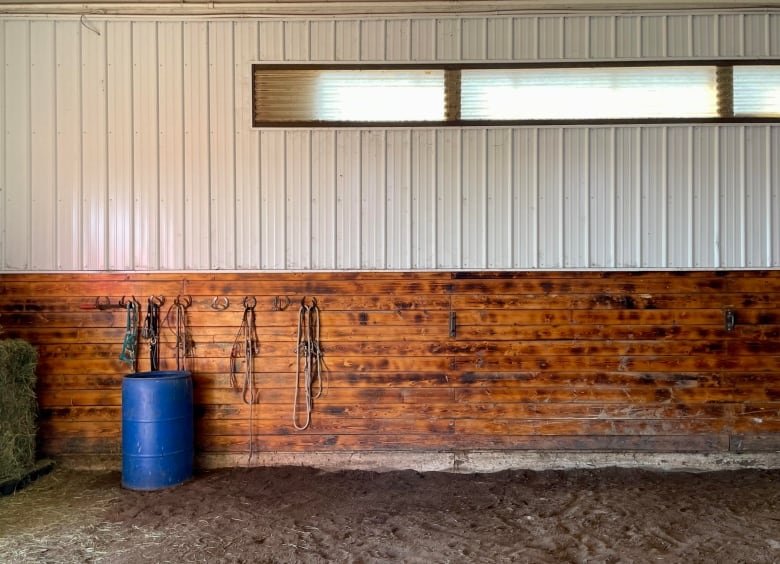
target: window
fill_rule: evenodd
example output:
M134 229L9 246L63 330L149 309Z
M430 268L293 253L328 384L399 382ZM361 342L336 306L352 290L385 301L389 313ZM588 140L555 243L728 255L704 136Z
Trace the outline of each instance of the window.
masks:
M465 69L461 75L461 120L563 120L655 118L674 117L686 118L717 117L716 76L715 67L660 67L650 68L636 67L604 68L523 69Z
M773 117L780 117L780 65L746 66L734 66L733 76L734 92L733 100L735 116L744 117L750 116Z
M255 120L261 122L439 122L445 119L445 90L444 71L440 69L280 69L266 68L254 72L255 106Z
M431 66L411 65L364 66L306 65L291 66L253 65L253 114L255 127L462 125L492 124L685 121L774 120L780 117L780 65L752 65L722 62L692 65L660 63L636 66L607 63L573 66L506 65L492 66L475 64Z

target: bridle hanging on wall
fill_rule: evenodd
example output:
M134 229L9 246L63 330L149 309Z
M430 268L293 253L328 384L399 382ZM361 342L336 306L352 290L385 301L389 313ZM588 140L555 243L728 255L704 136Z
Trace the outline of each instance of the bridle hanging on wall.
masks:
M133 372L137 372L138 348L138 329L140 313L140 304L133 296L131 300L125 302L124 296L119 304L125 307L127 312L125 334L122 345L122 349L119 358L120 361L128 365Z
M160 309L165 302L164 296L150 296L147 303L147 311L142 332L142 337L150 341L150 355L151 371L159 371L159 321Z
M299 312L297 330L296 361L296 374L293 413L293 425L295 429L301 431L307 429L311 422L311 415L313 408L313 400L321 397L323 390L322 370L323 364L323 357L320 345L320 311L315 297L307 306L305 296L301 301ZM303 424L299 424L299 396L301 365L303 365L305 402L306 415ZM318 381L318 389L315 395L313 391L314 381Z
M253 428L254 406L258 401L258 394L254 384L254 359L259 351L259 341L256 330L256 320L255 309L257 302L256 297L245 297L243 301L244 310L241 325L231 348L230 369L230 383L235 390L238 386L237 382L238 364L240 358L244 357L244 378L242 388L242 398L244 403L249 405L249 455L247 464L251 464L254 451L254 433Z
M187 370L187 357L192 357L194 346L189 325L187 311L192 304L192 300L191 296L183 296L179 295L175 299L173 303L170 307L165 317L165 323L168 327L175 337L176 363L177 371ZM175 320L170 319L175 311Z
M230 373L230 380L232 388L237 388L238 360L243 357L245 362L244 371L244 379L242 387L242 400L249 405L257 403L257 393L254 387L254 357L259 351L259 341L256 330L256 320L255 309L257 302L256 297L245 297L243 301L244 309L241 325L235 339L231 350Z

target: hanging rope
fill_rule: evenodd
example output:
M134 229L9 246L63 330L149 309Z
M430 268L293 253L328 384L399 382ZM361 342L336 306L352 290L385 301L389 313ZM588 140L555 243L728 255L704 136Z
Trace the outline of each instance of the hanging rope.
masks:
M255 297L245 297L243 302L244 310L242 322L233 344L231 351L230 378L231 386L236 389L238 388L237 378L239 359L244 358L244 378L242 386L242 398L245 404L249 404L249 453L248 464L251 463L254 450L254 442L253 423L254 411L253 407L258 401L258 394L254 384L254 357L259 351L259 340L257 336L255 309L257 301Z
M159 317L160 309L165 301L164 296L152 296L148 298L147 307L147 311L142 332L142 337L150 341L150 353L151 371L159 371Z
M306 429L310 426L313 401L322 395L323 387L322 375L323 357L320 345L320 312L315 298L307 305L305 296L301 301L299 312L297 330L296 363L296 375L293 414L293 425L295 429L301 431ZM301 367L303 367L303 382L306 414L303 424L299 424L299 390L301 383ZM318 382L318 389L315 395L313 391L314 381Z
M137 372L138 325L139 321L140 303L133 297L131 300L126 302L126 311L127 311L125 335L123 340L122 349L119 358L120 361L127 364L133 372Z
M187 370L187 358L192 356L194 347L188 320L187 311L192 304L192 300L191 296L183 297L179 294L170 307L165 317L165 323L175 338L176 361L177 371ZM172 321L172 314L176 316Z

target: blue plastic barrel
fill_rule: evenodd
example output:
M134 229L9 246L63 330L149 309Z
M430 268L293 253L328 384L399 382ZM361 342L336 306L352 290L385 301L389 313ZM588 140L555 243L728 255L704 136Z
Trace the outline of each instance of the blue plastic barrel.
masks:
M125 375L122 385L122 487L135 490L154 490L175 486L191 478L193 470L193 398L191 373L186 371L153 371Z

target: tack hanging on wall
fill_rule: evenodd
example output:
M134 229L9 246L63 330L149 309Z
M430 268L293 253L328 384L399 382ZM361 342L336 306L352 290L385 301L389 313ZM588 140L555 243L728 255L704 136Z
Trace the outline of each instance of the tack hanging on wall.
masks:
M314 404L313 400L321 397L323 392L323 353L320 343L320 312L317 300L314 296L309 300L304 296L301 301L298 317L297 332L295 388L292 419L294 428L300 431L307 429L311 423L312 413ZM303 388L305 415L301 416L299 398L300 388ZM315 392L315 382L318 387Z

